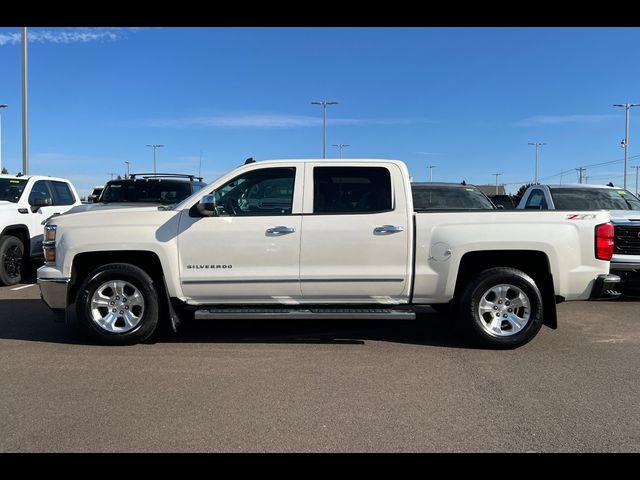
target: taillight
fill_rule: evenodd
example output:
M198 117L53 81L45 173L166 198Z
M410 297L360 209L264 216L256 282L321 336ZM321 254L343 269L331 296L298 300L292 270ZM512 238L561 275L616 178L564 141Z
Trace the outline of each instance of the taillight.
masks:
M596 226L595 233L595 255L597 259L610 261L614 252L614 227L612 223L607 223Z

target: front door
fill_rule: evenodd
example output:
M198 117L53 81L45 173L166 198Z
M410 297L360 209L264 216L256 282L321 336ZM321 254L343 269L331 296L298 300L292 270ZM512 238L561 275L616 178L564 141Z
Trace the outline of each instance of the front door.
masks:
M301 209L303 170L292 166L251 169L216 189L217 216L201 217L195 207L181 213L178 241L181 282L183 293L193 303L295 303L301 296L299 277L300 241L302 217L298 213Z
M42 256L42 245L44 234L44 227L43 223L56 213L64 213L60 207L56 206L50 182L46 180L39 180L34 183L29 195L28 202L30 206L28 211L29 225L31 236L31 256ZM50 199L52 206L45 206L37 208L34 205L36 199ZM25 249L29 247L25 245Z

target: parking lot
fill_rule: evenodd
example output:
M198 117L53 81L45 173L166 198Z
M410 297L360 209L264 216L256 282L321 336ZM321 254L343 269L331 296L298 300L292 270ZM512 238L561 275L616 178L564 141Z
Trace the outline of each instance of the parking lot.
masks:
M213 321L187 325L177 336L166 332L151 342L129 347L106 347L93 344L54 322L35 285L21 288L35 282L34 267L22 285L0 289L0 451L7 452L388 452L627 452L640 450L640 326L637 301L630 299L608 302L578 302L559 305L559 330L544 329L531 343L512 351L479 350L456 337L437 313L424 313L418 321L336 322Z

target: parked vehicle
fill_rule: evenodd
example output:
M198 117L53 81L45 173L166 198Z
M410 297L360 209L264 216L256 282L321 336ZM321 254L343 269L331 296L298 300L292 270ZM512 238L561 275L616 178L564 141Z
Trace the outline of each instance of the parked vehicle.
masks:
M499 208L510 209L515 209L516 207L512 198L510 195L494 195L496 194L488 196L494 205Z
M87 203L95 203L98 199L104 188L104 186L95 186L92 191L92 192L87 198Z
M134 344L150 337L164 311L175 331L182 319L310 319L413 319L421 306L451 304L462 327L481 343L494 348L514 348L533 339L544 323L556 328L556 302L613 296L618 277L609 274L609 260L614 250L608 212L562 212L475 210L414 212L409 174L404 162L388 160L282 160L252 163L237 168L177 205L165 208L149 207L93 211L56 217L47 223L46 264L38 270L38 281L44 301L57 313L65 316L68 305L75 304L77 323L94 337L107 344ZM259 202L268 185L271 189L268 198L278 198L278 202Z
M609 210L611 215L611 221L614 227L615 245L614 253L611 262L611 272L622 278L624 288L636 289L640 288L640 200L627 190L617 187L582 184L571 184L567 185L533 185L526 190L518 206L519 209L570 210Z
M86 204L75 208L69 213L74 213L99 209L109 208L109 209L135 206L168 205L178 203L207 185L200 177L184 174L169 174L165 173L153 174L142 173L140 174L131 174L128 179L111 180L106 183L99 197L91 204Z
M44 222L55 214L63 213L75 206L81 204L78 194L69 180L59 178L40 176L14 176L0 174L0 285L14 285L21 281L23 263L29 259L42 257L43 252L42 247L44 227Z
M494 205L481 190L473 185L469 185L465 183L444 183L428 182L424 183L411 183L414 211L441 210L447 210L486 209L490 210L497 209Z

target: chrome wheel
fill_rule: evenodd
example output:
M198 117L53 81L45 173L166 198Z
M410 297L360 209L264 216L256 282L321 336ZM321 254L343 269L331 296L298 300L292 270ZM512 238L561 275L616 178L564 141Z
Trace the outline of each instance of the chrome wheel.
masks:
M480 320L480 325L489 335L503 337L515 335L523 329L529 321L531 310L531 303L529 297L519 288L513 285L507 284L500 284L491 287L482 294L478 307L478 313Z
M138 289L129 282L118 280L112 280L103 284L96 289L91 299L91 307L90 305L91 318L96 325L109 332L114 333L125 333L132 330L140 323L145 310L145 304L143 296Z

